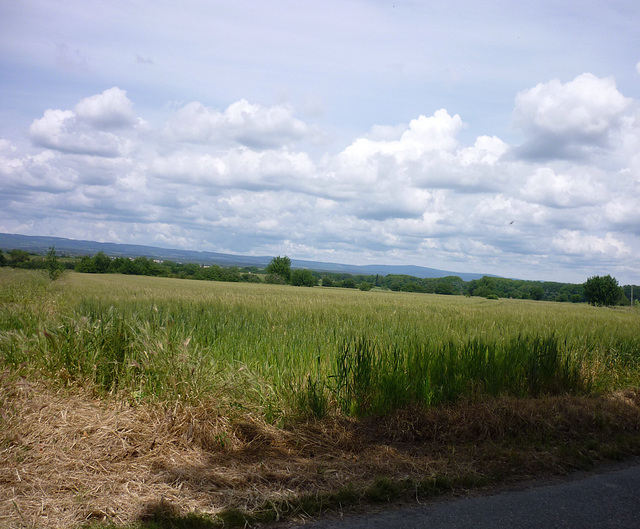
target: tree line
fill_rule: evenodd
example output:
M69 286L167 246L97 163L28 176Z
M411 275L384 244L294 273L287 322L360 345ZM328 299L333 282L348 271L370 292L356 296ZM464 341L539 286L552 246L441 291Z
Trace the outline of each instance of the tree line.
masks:
M312 287L317 286L359 289L365 291L375 288L400 292L431 293L435 294L476 296L490 299L507 298L579 303L586 302L600 306L629 305L631 296L632 285L619 286L617 280L609 275L592 277L582 284L520 280L488 276L466 282L456 275L438 278L419 278L414 276L394 274L382 275L358 275L335 272L322 272L305 269L292 269L290 257L284 256L274 257L264 269L259 267L225 267L214 265L155 260L142 256L134 258L120 257L110 257L101 251L92 256L84 256L79 258L59 257L52 246L44 257L16 249L10 251L5 255L0 248L0 266L47 270L53 280L65 269L71 269L81 273L112 273L215 281L283 284ZM636 287L636 293L640 298L640 289Z

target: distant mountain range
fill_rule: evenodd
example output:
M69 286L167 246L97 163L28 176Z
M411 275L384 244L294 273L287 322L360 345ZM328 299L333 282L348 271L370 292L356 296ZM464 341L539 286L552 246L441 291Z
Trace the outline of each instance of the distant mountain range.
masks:
M100 251L110 256L119 257L135 257L142 256L153 259L181 262L192 262L209 265L214 264L222 266L248 266L265 267L274 256L250 256L201 251L182 250L140 245L108 243L43 236L29 236L0 233L0 248L5 252L15 249L36 253L45 253L50 247L54 246L58 254L65 254L73 256L93 255ZM291 259L292 268L306 268L317 271L370 275L378 274L383 275L393 274L408 275L421 278L434 278L450 276L457 276L466 281L482 278L486 274L454 272L413 265L355 265Z

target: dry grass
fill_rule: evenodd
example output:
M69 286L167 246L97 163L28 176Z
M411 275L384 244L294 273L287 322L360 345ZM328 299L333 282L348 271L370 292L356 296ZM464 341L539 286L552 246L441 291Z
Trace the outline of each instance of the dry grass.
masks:
M229 508L249 513L259 511L268 503L277 515L278 506L295 505L302 498L345 490L364 491L357 501L376 501L374 485L383 477L390 483L411 484L409 497L395 489L388 499L416 501L427 494L429 483L446 483L445 489L462 489L476 485L521 479L588 466L601 459L629 456L640 452L640 397L634 390L602 398L559 397L524 400L506 398L425 410L405 410L381 419L356 420L333 416L322 421L298 422L278 428L250 415L220 416L213 402L194 407L133 406L117 400L96 400L87 390L56 390L6 375L0 385L2 410L0 444L0 527L73 528L90 521L106 520L121 526L141 519L159 505L167 505L176 516L194 512L215 514ZM295 515L305 516L303 508Z

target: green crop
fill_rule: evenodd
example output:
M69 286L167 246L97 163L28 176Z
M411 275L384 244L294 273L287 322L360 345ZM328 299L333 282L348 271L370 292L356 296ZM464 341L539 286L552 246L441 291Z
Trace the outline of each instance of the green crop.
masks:
M11 369L21 369L57 383L89 385L99 394L118 393L135 400L209 402L226 409L241 409L262 414L271 420L291 414L317 417L336 412L353 415L382 414L410 405L431 405L507 394L525 397L549 394L597 392L638 385L640 378L639 312L631 308L597 308L582 304L505 300L326 288L304 289L278 285L210 282L115 275L68 274L53 283L37 272L2 269L0 273L0 362Z

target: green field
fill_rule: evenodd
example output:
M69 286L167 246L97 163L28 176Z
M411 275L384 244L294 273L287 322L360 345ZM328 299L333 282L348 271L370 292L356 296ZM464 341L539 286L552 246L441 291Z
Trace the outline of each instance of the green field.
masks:
M116 394L137 402L146 400L195 402L214 399L222 409L257 413L274 423L284 417L315 416L337 413L353 416L382 414L411 405L432 405L504 395L524 397L552 394L591 394L639 385L640 376L640 312L631 308L596 308L588 305L504 299L500 300L419 294L323 288L308 289L264 284L225 283L117 275L66 274L54 283L38 272L0 269L0 359L11 371L68 385L92 386L97 394Z
M105 526L121 529L244 527L275 520L304 520L326 513L388 502L419 502L440 495L593 467L640 454L640 312L632 307L601 308L580 304L330 288L316 288L67 272L53 282L43 271L0 268L0 495L0 526L65 529Z

